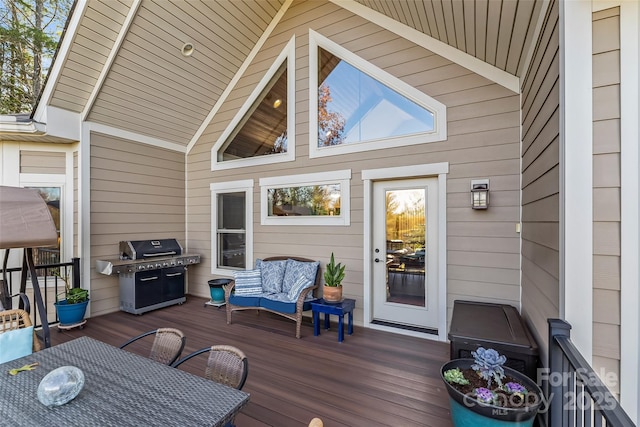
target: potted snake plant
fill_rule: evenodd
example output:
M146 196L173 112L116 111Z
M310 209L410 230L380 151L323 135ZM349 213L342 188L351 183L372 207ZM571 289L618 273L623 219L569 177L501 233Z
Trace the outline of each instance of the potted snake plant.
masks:
M327 264L324 276L323 299L327 302L338 302L342 301L342 281L345 276L345 267L340 263L335 263L334 255L332 252L329 264Z

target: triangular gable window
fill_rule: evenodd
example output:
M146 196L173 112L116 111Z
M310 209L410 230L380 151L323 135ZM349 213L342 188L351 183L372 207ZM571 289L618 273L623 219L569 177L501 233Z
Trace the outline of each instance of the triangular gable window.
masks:
M212 158L212 169L226 169L258 164L272 163L295 160L295 144L293 140L294 114L292 110L294 102L289 102L290 94L294 93L293 82L293 77L288 75L288 70L293 68L293 38L272 66L251 96L213 147Z
M312 114L316 119L317 134L312 136L310 156L315 157L437 141L446 139L446 109L444 105L311 30L310 39L312 64L310 69L317 69L317 75L309 85L317 91L309 95L317 100L312 107Z

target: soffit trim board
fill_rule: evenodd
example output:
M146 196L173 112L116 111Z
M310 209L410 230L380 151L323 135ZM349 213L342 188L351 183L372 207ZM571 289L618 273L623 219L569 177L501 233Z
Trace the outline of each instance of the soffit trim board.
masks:
M142 0L134 0L134 1L120 30L116 40L103 67L84 108L81 114L81 120L85 121L87 118L91 109L96 101L97 97L103 86L107 76L118 54L122 44L126 36L142 2Z
M226 100L255 57L258 53L282 18L294 0L286 0L280 9L276 14L243 63L218 99L205 119L187 145L186 154L188 154L209 125L220 108Z
M95 132L148 145L173 151L185 154L187 149L183 145L144 135L102 124L94 122L83 122L87 125L90 132Z
M462 51L401 23L394 19L380 13L352 0L328 0L333 3L398 35L457 64L474 72L516 93L520 93L520 80L519 78Z
M39 101L34 113L33 118L36 122L46 123L46 106L48 106L53 94L53 91L60 78L62 69L67 60L81 20L85 13L87 6L87 0L78 0L72 15L66 32L59 49L57 57L52 66L47 83L43 90Z
M543 0L543 3L539 13L533 35L523 64L519 71L520 73L520 80L519 87L522 88L525 83L525 79L532 61L538 42L546 17L551 1L549 0Z

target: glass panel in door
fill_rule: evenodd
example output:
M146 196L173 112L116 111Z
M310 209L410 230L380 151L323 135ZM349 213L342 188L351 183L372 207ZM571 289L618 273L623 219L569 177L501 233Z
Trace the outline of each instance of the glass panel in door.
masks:
M386 232L387 302L425 307L425 188L385 191L386 211Z

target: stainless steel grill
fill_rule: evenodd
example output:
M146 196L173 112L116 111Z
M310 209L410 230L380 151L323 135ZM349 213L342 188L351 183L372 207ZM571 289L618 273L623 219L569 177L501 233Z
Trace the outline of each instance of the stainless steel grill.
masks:
M120 294L120 309L134 314L141 314L145 312L175 304L180 304L186 301L184 286L185 282L185 272L188 266L200 263L200 255L194 254L184 254L181 246L176 239L121 241L119 245L120 258L112 260L96 260L96 268L98 272L107 275L119 274Z

